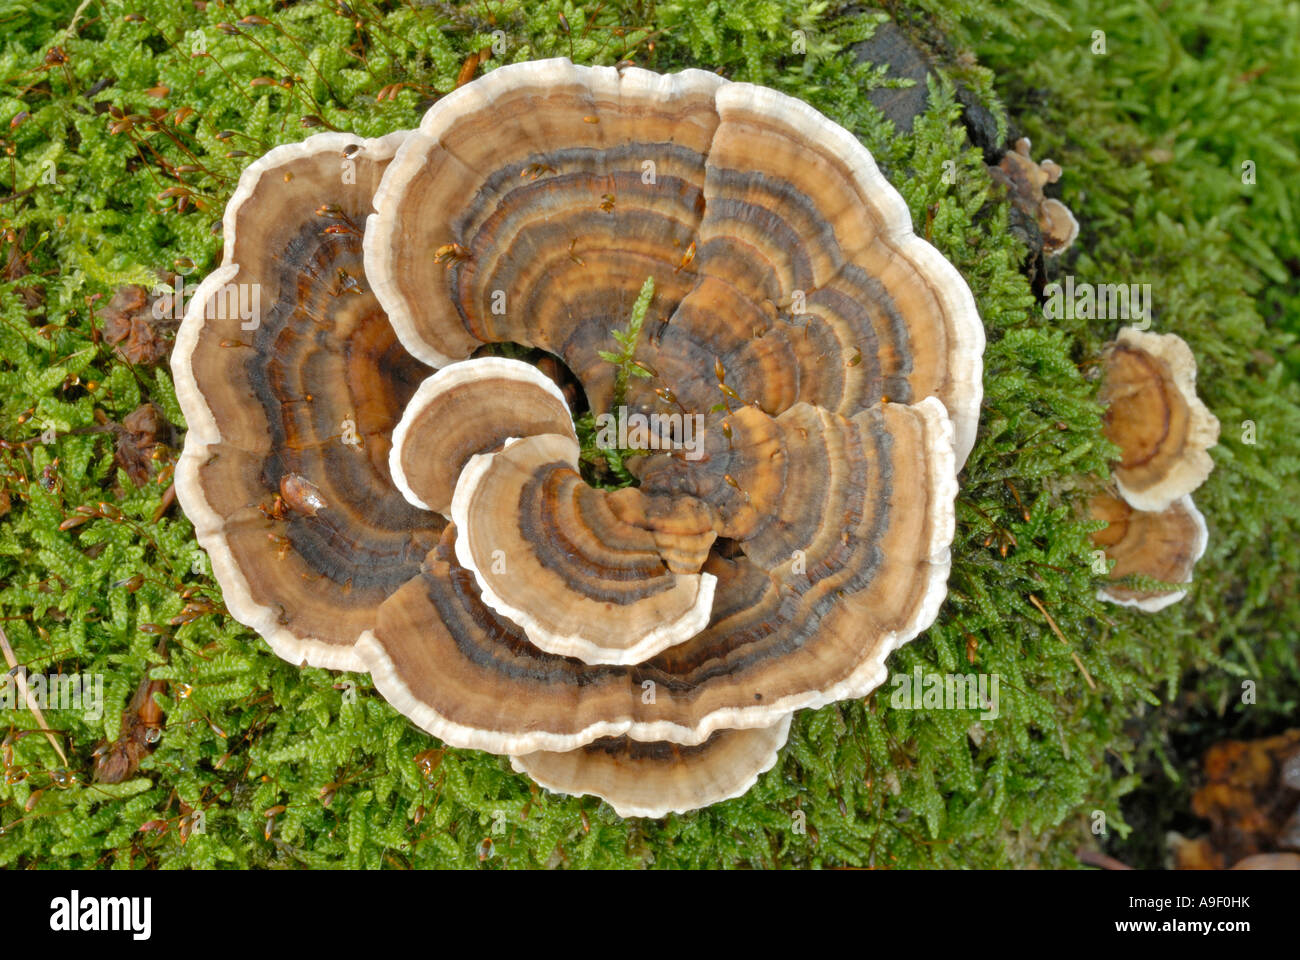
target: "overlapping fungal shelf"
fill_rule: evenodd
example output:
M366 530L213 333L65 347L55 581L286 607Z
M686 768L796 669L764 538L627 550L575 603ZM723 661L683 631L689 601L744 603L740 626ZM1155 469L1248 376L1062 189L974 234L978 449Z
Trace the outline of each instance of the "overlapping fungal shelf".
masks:
M247 170L226 214L226 256L188 311L172 366L190 430L176 485L235 616L260 632L280 655L300 663L371 672L377 691L419 726L452 745L510 755L514 768L556 792L602 796L623 816L663 816L742 794L775 762L795 710L867 694L885 679L887 655L930 625L946 592L957 473L973 442L981 393L983 333L970 292L951 264L912 232L907 208L854 137L797 100L695 70L668 76L548 60L502 67L440 99L415 131L372 142L330 133L273 151ZM593 412L612 409L617 369L604 359L648 276L656 287L635 357L653 376L629 380L625 405L635 413L700 417L696 451L650 449L629 461L638 485L610 491L585 482L567 396L536 366L483 353L487 344L511 343L553 354L575 375ZM249 331L224 291L230 282L263 284L260 323Z
M1113 471L1123 499L1139 510L1160 511L1201 485L1214 468L1208 450L1218 443L1220 424L1196 394L1196 361L1188 345L1175 334L1158 334L1126 326L1105 350L1105 381L1099 398L1106 406L1105 435L1121 448L1121 458Z
M1190 584L1195 565L1208 546L1208 529L1190 494L1209 477L1214 465L1208 451L1218 442L1220 423L1196 395L1196 361L1189 346L1179 337L1125 326L1103 352L1104 381L1098 398L1107 405L1103 432L1121 451L1113 470L1116 493L1100 492L1088 503L1091 516L1107 525L1092 535L1092 540L1114 564L1108 575L1109 582L1098 588L1098 598L1151 613L1184 599L1187 589L1132 586L1123 581L1134 575L1170 584Z
M369 142L344 134L324 134L270 151L247 168L225 213L223 262L196 290L177 338L171 366L189 430L175 480L178 498L207 553L231 614L260 633L284 659L336 669L364 670L353 647L389 596L418 572L423 558L437 542L445 521L411 505L392 484L387 465L389 438L414 390L432 372L401 347L363 275L361 230L379 180L404 133ZM254 290L261 310L255 319L245 319L240 304L251 305ZM345 151L352 177L343 179Z
M1107 526L1093 537L1093 541L1115 564L1108 575L1112 581L1120 581L1135 574L1174 584L1191 582L1195 565L1208 546L1208 531L1203 517L1188 494L1159 511L1138 511L1119 498L1103 493L1095 496L1089 505L1092 517L1106 522ZM1144 589L1119 582L1111 582L1098 589L1101 599L1154 613L1186 597L1186 590Z

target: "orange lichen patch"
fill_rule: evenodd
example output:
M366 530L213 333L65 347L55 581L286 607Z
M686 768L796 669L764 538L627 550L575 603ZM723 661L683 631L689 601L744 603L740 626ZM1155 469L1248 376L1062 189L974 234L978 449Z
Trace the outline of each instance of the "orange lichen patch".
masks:
M1278 736L1250 741L1227 740L1214 745L1206 752L1203 763L1204 784L1192 796L1192 811L1210 823L1208 835L1191 840L1176 836L1173 848L1175 865L1180 869L1222 869L1232 866L1239 869L1295 869L1296 851L1300 851L1300 730L1290 730Z
M1207 451L1217 443L1220 423L1196 395L1196 362L1185 341L1173 334L1151 334L1127 326L1104 352L1105 380L1098 399L1108 407L1103 420L1104 435L1121 448L1121 459L1113 470L1122 496L1138 510L1161 511L1176 499L1195 490L1209 476L1214 464Z
M1140 575L1167 583L1190 583L1195 563L1205 551L1207 535L1204 519L1189 497L1184 497L1162 511L1150 512L1135 510L1119 498L1103 493L1095 496L1088 502L1091 516L1108 524L1106 528L1091 535L1091 541L1115 562L1109 576L1113 582L1098 589L1098 595L1102 600L1154 612L1181 600L1186 594L1185 590L1146 590L1129 587L1117 581L1132 575Z
M1036 164L1030 157L1031 144L1028 138L1022 138L1016 142L1013 150L1005 153L997 166L988 168L992 179L1007 188L1011 202L1024 213L1036 220L1042 234L1044 254L1055 255L1062 253L1073 243L1078 233L1078 223L1070 210L1059 200L1044 197L1043 186L1058 181L1062 173L1061 167L1048 159Z

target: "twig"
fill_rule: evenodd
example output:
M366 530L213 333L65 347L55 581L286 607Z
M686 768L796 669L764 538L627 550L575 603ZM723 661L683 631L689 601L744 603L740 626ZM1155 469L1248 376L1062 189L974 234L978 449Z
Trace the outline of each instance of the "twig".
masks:
M69 765L68 759L46 721L39 707L30 694L26 681L25 672L19 671L12 674L18 689L27 707L33 715L49 741L65 766ZM11 670L15 670L18 666L17 660L3 627L0 627L0 647Z
M83 13L93 0L82 0L73 17L69 25L66 29L66 33L70 36L74 33L77 25Z
M1043 615L1052 631L1070 651L1071 656L1083 675L1085 680L1091 689L1095 691L1097 687L1083 663L1077 654L1070 646L1068 641L1044 606L1035 595L1029 594L1029 600Z
M1096 851L1081 848L1075 851L1075 855L1079 862L1088 866L1092 866L1107 870L1133 870L1130 866L1117 859Z

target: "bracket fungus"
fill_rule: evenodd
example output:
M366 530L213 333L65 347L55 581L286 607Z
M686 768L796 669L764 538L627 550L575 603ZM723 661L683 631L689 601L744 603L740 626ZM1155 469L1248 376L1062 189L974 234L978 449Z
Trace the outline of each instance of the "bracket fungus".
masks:
M1214 466L1207 450L1218 442L1219 422L1196 395L1196 362L1188 345L1175 334L1154 334L1126 326L1103 351L1104 381L1098 398L1107 407L1103 422L1104 434L1120 448L1121 455L1113 470L1119 498L1108 493L1095 496L1088 506L1093 517L1108 524L1091 538L1116 563L1108 578L1113 581L1134 573L1167 583L1187 583L1208 542L1207 526L1189 495L1206 480ZM1147 590L1110 582L1098 589L1098 598L1153 613L1184 598L1186 590Z
M1112 582L1131 575L1139 575L1170 584L1190 582L1196 563L1204 553L1208 543L1208 532L1203 516L1187 494L1160 511L1138 511L1119 498L1102 492L1091 499L1089 509L1092 516L1107 523L1106 528L1091 535L1092 542L1116 562L1108 575ZM1097 589L1099 599L1149 612L1156 612L1186 597L1186 590L1151 590L1131 587L1120 583L1109 583Z
M1196 394L1196 361L1188 345L1176 334L1156 334L1125 326L1104 352L1105 380L1098 399L1107 406L1103 421L1105 436L1121 448L1121 459L1113 470L1122 498L1138 510L1159 511L1200 486L1213 470L1213 462L1207 451L1218 442L1220 424Z
M656 542L655 532L624 517L631 511L648 520L640 502L621 507L630 493L638 502L647 499L636 489L606 492L585 484L578 469L580 447L574 439L556 434L543 434L510 441L499 453L477 455L460 474L451 512L460 534L456 541L457 560L475 575L484 602L522 627L532 644L549 653L576 657L590 663L637 663L700 632L708 622L716 579L709 573L675 572ZM702 547L691 565L697 571L707 556L713 525L705 510L704 521L685 534ZM669 507L696 503L689 497L668 502Z
M539 348L560 357L583 385L592 410L609 409L616 377L598 352L609 345L610 327L626 317L647 275L655 279L657 317L639 355L685 408L704 411L724 399L715 370L735 394L773 414L801 399L848 416L884 398L906 403L937 395L954 421L958 462L970 452L978 419L984 335L970 292L952 265L913 232L907 206L857 139L804 103L771 90L693 70L664 76L636 68L583 67L555 58L502 67L438 100L403 144L376 193L365 244L367 274L402 343L420 360L438 367L467 358L485 342L515 342ZM646 382L640 402L673 410Z
M421 509L435 511L450 519L452 499L460 473L473 456L497 450L510 438L548 433L566 435L576 442L567 400L552 380L530 364L504 358L489 357L446 366L423 382L410 399L393 434L389 465L393 479L408 501Z
M1031 141L1027 138L1020 138L1015 144L1013 150L1005 152L998 165L988 168L991 178L1006 187L1012 203L1023 213L1035 219L1041 233L1044 253L1053 256L1061 254L1072 245L1078 234L1079 224L1071 211L1060 200L1044 197L1043 187L1058 181L1062 174L1062 168L1049 158L1036 163L1030 157Z
M226 216L226 257L186 315L173 364L190 428L177 486L234 614L294 661L370 672L378 692L423 729L454 746L510 755L514 767L556 792L601 796L622 816L661 816L740 795L774 764L795 710L867 694L886 679L885 657L931 624L946 593L958 472L973 444L981 397L983 329L965 281L936 250L913 233L907 208L856 138L796 99L696 70L668 76L549 60L500 67L438 100L416 131L370 142L331 133L273 151L246 171ZM693 428L694 448L685 451L678 426L623 452L637 485L605 490L585 479L571 404L539 367L490 354L495 343L544 351L568 366L592 413L614 409ZM621 379L607 352L649 277L655 288L634 360L647 376ZM261 282L267 307L251 336L240 337L239 312L217 293L233 279ZM354 180L339 182L340 159L354 162ZM361 442L339 436L347 419Z
M513 770L526 774L545 788L566 793L607 797L621 817L660 817L664 810L686 810L700 805L700 797L730 797L744 794L760 776L774 765L789 733L792 714L786 714L770 727L717 731L702 746L684 746L667 742L643 742L624 737L599 739L574 751L550 752L542 751L510 758Z
M333 669L364 670L353 647L359 635L373 624L377 608L418 570L423 557L437 542L445 520L409 504L393 484L388 468L389 436L412 392L430 371L403 350L364 279L360 229L379 179L405 133L372 140L331 133L273 149L246 169L225 212L223 263L197 288L182 322L171 362L177 393L189 429L176 473L177 499L193 523L232 616L257 630L284 659Z

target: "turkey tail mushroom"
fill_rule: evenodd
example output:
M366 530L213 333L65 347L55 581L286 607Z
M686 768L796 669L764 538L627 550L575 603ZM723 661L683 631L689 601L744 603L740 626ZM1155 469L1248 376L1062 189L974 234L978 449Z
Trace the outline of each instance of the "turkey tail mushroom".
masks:
M970 290L952 265L914 233L906 204L855 137L794 98L699 71L669 75L548 60L503 66L439 99L415 131L369 142L333 133L274 150L247 170L226 213L226 255L182 325L172 366L190 430L176 485L234 614L291 661L371 672L376 690L415 724L454 747L491 750L554 791L602 796L623 816L664 816L741 794L775 763L795 710L866 695L885 680L887 656L933 623L947 590L958 472L973 446L982 393L983 330ZM603 490L583 480L578 432L564 394L532 364L474 354L498 342L547 352L551 370L567 365L593 413L678 418L616 446L641 485ZM226 285L252 282L268 306L250 324ZM651 278L655 289L636 333L613 337Z
M538 752L511 758L512 768L552 791L575 796L594 795L608 802L619 816L657 818L688 811L742 795L752 787L760 775L773 767L789 733L792 714L786 714L770 727L720 731L698 746L683 746L669 742L641 742L625 737L599 739L577 750L562 752Z
M576 441L568 405L559 387L536 367L513 359L486 357L448 365L423 382L409 401L394 433L389 467L395 483L409 502L423 509L436 511L449 518L453 493L461 471L473 456L497 450L509 439L549 433L566 435Z
M1220 423L1196 395L1196 361L1188 345L1175 334L1154 334L1126 326L1104 352L1105 380L1098 399L1108 407L1103 420L1105 436L1121 448L1121 458L1113 471L1122 497L1137 510L1160 511L1201 485L1213 470L1213 461L1207 451L1218 442Z
M1005 153L997 166L988 167L991 179L1007 188L1010 201L1019 211L1035 220L1042 238L1043 253L1049 256L1058 256L1072 245L1080 231L1078 221L1066 205L1059 200L1044 197L1043 186L1058 182L1063 169L1049 158L1035 164L1030 155L1031 143L1028 138L1020 138L1012 150Z
M642 497L635 489L612 494L587 486L578 470L579 446L575 440L555 433L509 441L500 453L475 455L461 472L452 503L452 518L458 528L457 559L475 575L485 604L520 625L531 642L544 651L593 663L637 663L700 632L709 620L715 577L699 572L713 538L713 516L697 502L680 497L667 506L698 521L687 534L701 549L690 572L674 572L661 554L653 532L625 521L614 501L624 493Z
M839 462L857 521L852 529L819 538L810 534L807 556L787 558L769 571L744 555L728 559L711 552L702 572L717 580L707 628L637 664L598 664L547 652L528 640L521 625L486 604L476 576L461 559L463 532L450 525L414 580L402 586L380 610L377 626L359 642L380 693L423 728L452 744L514 755L575 749L602 737L627 735L637 740L697 745L720 729L771 726L783 713L867 694L886 678L885 657L930 625L946 592L956 487L950 424L937 399L913 406L891 405L852 420L855 457Z
M1154 613L1184 598L1186 590L1136 588L1117 581L1134 574L1171 584L1190 583L1196 561L1206 552L1208 528L1189 494L1206 480L1214 467L1207 450L1217 443L1220 423L1196 395L1196 362L1188 345L1174 334L1154 334L1126 326L1103 351L1104 381L1098 399L1107 406L1103 421L1104 435L1120 448L1120 459L1112 468L1119 497L1106 493L1095 496L1088 505L1092 517L1108 524L1091 538L1115 563L1107 583L1097 589L1100 599Z
M245 170L225 213L223 264L201 283L187 310L171 360L177 395L190 429L175 475L176 494L210 560L232 616L259 632L279 655L295 662L336 669L363 670L352 647L390 594L418 572L420 561L436 542L445 521L407 504L388 475L389 437L417 383L429 372L400 347L363 271L360 227L380 178L405 133L367 141L347 134L327 133L272 150Z
M884 398L907 403L938 395L954 422L958 463L970 452L978 418L984 333L969 288L948 261L912 231L907 206L857 139L805 104L778 92L692 70L664 77L637 68L583 67L558 59L504 66L438 100L399 151L376 195L366 239L366 269L401 341L416 356L437 366L468 357L481 343L514 341L561 356L586 387L592 410L608 408L614 380L600 353L611 324L627 314L647 276L655 280L658 334L648 338L643 358L678 398L721 400L713 374L715 359L744 380L727 386L773 415L800 400L830 401L846 417ZM795 342L813 334L831 352L817 359Z
M1120 499L1108 494L1100 494L1090 499L1089 508L1092 518L1106 522L1106 528L1091 535L1092 542L1116 563L1108 575L1112 582L1131 575L1139 575L1166 583L1187 583L1191 581L1195 564L1204 553L1208 543L1208 531L1203 517L1187 494L1160 511L1137 511ZM1098 599L1154 613L1186 597L1186 590L1158 590L1130 587L1117 581L1098 588Z

